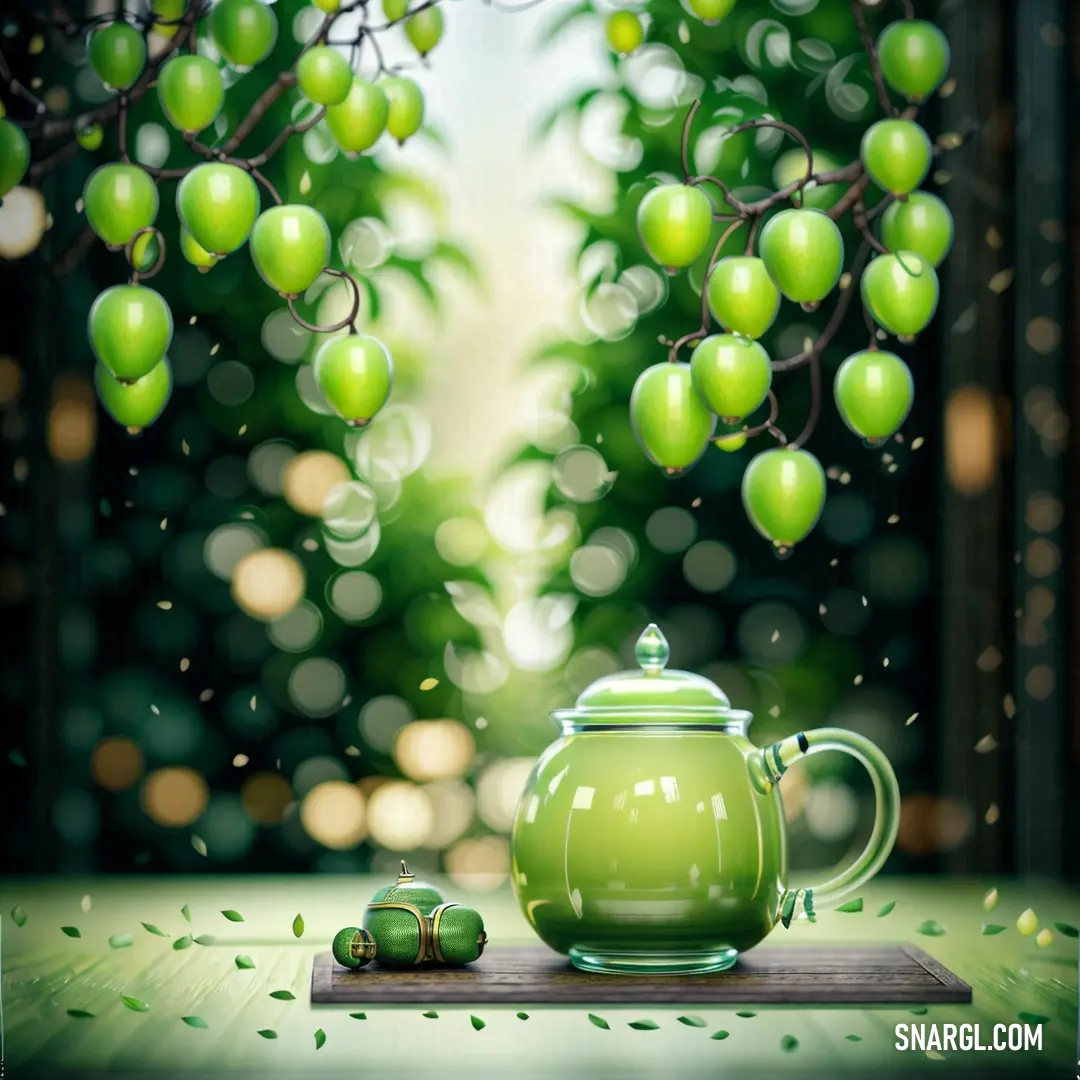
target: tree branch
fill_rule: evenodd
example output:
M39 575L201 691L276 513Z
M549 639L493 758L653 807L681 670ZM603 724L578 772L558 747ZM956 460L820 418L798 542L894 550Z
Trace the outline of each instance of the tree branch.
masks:
M851 0L851 8L863 47L868 57L879 104L886 115L891 117L897 115L897 111L889 97L874 43L870 35L862 5L860 0Z

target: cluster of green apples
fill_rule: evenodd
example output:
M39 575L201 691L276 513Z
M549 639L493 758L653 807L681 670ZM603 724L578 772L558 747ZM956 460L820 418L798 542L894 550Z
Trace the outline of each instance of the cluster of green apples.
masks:
M645 31L641 18L632 10L621 8L608 14L605 25L607 41L613 52L621 56L626 56L634 52L644 41ZM685 7L688 12L708 26L716 26L734 9L736 0L686 0Z
M630 423L647 458L673 477L696 465L711 443L730 452L747 441L739 431L717 437L718 423L736 429L764 405L772 390L774 364L760 340L773 326L784 298L812 311L835 289L845 269L845 244L839 227L823 208L802 202L767 219L757 238L757 252L717 260L705 282L707 309L723 331L700 339L686 363L672 357L645 370L636 381L630 400ZM881 219L881 252L868 265L859 284L864 306L881 331L908 344L927 327L937 310L939 290L936 268L952 248L953 220L945 204L933 194L917 190L928 174L934 150L925 131L910 118L891 117L871 125L861 143L861 160L868 178L892 199ZM818 460L804 449L782 445L753 457L741 483L745 508L756 529L785 553L813 530L822 512L826 492L825 475ZM914 383L909 366L894 352L877 348L877 342L843 360L833 383L836 406L847 427L869 445L879 445L898 431L913 407ZM714 206L697 181L656 186L639 202L637 229L647 253L671 275L689 267L703 256L714 233ZM886 27L877 46L886 83L911 101L923 101L944 79L949 63L948 44L935 25L906 19ZM637 45L624 10L608 21L609 42L617 52Z

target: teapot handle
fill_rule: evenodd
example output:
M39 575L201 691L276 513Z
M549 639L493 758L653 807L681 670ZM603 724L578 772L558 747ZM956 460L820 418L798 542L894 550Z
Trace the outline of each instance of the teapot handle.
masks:
M854 863L820 886L786 890L780 904L780 918L786 929L801 907L807 918L814 919L814 901L837 898L858 888L879 872L893 849L899 827L900 793L894 771L884 753L873 743L862 735L841 728L821 728L792 736L754 753L751 771L756 787L769 792L792 764L811 754L834 750L848 754L860 761L870 775L874 787L876 808L873 830L865 848Z

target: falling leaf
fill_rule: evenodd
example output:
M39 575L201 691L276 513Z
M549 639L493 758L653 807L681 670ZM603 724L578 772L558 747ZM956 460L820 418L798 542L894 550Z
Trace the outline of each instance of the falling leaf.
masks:
M202 1029L208 1028L208 1025L206 1021L200 1017L196 1016L186 1016L181 1018L186 1025L193 1028Z
M1024 1023L1034 1025L1041 1025L1049 1022L1050 1018L1044 1015L1028 1012L1019 1012L1018 1019Z
M173 949L177 951L185 950L191 946L193 942L191 935L184 935L173 942Z
M159 524L160 531L166 531L168 523L168 517L164 517Z
M304 921L301 915L297 914L293 921L292 926L293 935L298 939L302 937L304 933L305 927Z
M756 1012L748 1010L741 1010L743 1011L738 1011L734 1014L740 1018L753 1018L757 1016Z
M1006 927L1001 925L991 924L983 924L981 928L981 934L984 936L995 936L1005 931Z
M698 1028L702 1028L706 1026L706 1021L700 1017L695 1015L686 1015L677 1017L677 1021L687 1026Z
M269 996L274 999L278 1000L287 1001L295 1000L295 996L291 991L285 990L279 990L270 992Z
M420 691L428 691L433 689L439 685L439 679L429 677L424 679L419 686Z
M858 1035L854 1034L849 1034L845 1036L846 1040L850 1042L858 1042L862 1041L862 1037Z
M206 843L200 836L193 834L191 838L192 847L201 857L206 857L208 849Z
M928 1008L924 1006L920 1006L909 1010L910 1014L918 1016L925 1015L928 1013Z
M235 910L230 909L228 910L223 910L221 913L228 921L236 923L243 922L245 921L243 916Z
M863 680L863 676L860 674L856 675L853 681L853 685L858 686L862 684Z
M993 735L987 734L976 743L974 748L977 753L985 754L991 752L997 748L999 744Z
M92 901L90 895L88 894L83 896L80 902L80 907L84 914L90 912L92 905Z
M200 935L193 938L194 943L201 946L211 946L216 944L217 939L211 935Z
M238 435L242 436L246 433L247 429L247 424L242 424L238 431Z
M786 1035L781 1039L780 1046L781 1050L785 1052L792 1052L797 1049L799 1044L797 1038L791 1035Z
M81 933L77 927L71 926L62 926L61 929L65 935L71 938L81 938Z
M486 1023L480 1018L474 1015L470 1015L470 1023L474 1030L478 1031L482 1030L486 1027Z
M1036 945L1041 948L1046 948L1054 941L1054 933L1046 927L1040 931L1036 937Z
M121 1001L129 1010L137 1012L149 1012L149 1005L139 998L121 995Z
M993 910L997 905L999 898L998 890L992 887L984 896L982 903L984 910L989 911Z
M529 1019L529 1014L526 1012L517 1012L516 1015L518 1019L524 1021Z
M320 1028L315 1031L314 1036L315 1046L316 1050L322 1049L326 1042L326 1035L324 1030Z
M28 919L28 915L21 905L16 905L11 912L11 917L16 926L21 928L25 926Z
M944 1055L934 1050L927 1050L925 1053L927 1058L931 1060L945 1060Z
M1023 936L1029 936L1035 933L1038 926L1038 919L1034 911L1029 908L1024 911L1017 919L1016 926L1019 933Z
M860 896L839 906L835 910L841 913L861 913L863 910L863 901Z
M262 1029L257 1032L258 1035L267 1040L274 1040L278 1038L276 1031L269 1029Z
M160 716L160 710L156 704L151 704L150 707L152 713L156 716Z
M241 954L236 956L234 961L237 968L241 970L247 970L254 969L256 965L252 959L249 956Z
M588 1014L588 1019L593 1026L605 1030L610 1030L610 1026L606 1020L594 1014Z
M730 1033L726 1030L720 1029L711 1036L711 1040L720 1041L727 1039Z
M1000 810L996 802L991 802L984 816L984 819L987 824L992 825L996 823L1000 818Z
M252 695L252 696L249 702L249 707L252 712L255 712L257 709L257 695Z
M180 660L179 668L181 672L186 672L190 666L190 662L189 658L185 657Z
M109 937L108 942L111 949L119 949L128 947L132 945L134 940L133 935L129 933L113 935Z
M1080 937L1080 930L1076 927L1066 923L1059 922L1055 922L1053 926L1063 935L1070 938L1076 938Z
M85 1010L75 1009L67 1009L67 1015L70 1017L80 1019L95 1018L95 1014Z
M145 922L140 923L146 931L156 936L166 938L170 936L170 935L155 925Z
M437 1011L432 1010L423 1013L422 1016L429 1019L436 1019L439 1015Z
M905 722L905 726L909 726L915 722L919 715L919 713L917 712L909 716Z
M9 753L8 757L11 762L18 767L25 768L27 763L25 758L21 752L17 749L12 749Z
M234 756L232 763L234 767L241 768L247 765L249 761L248 755L243 754L238 754Z
M190 451L190 447L186 439L182 439L181 446L182 452L185 456L189 455Z
M366 1020L367 1018L366 1013L362 1012L355 1012L348 1014L351 1018L359 1020Z
M656 1022L646 1019L630 1022L627 1024L632 1029L646 1031L658 1030L659 1026Z
M878 911L876 917L880 918L885 917L893 911L896 905L896 901L887 901Z
M994 274L989 281L988 286L991 291L999 295L1007 290L1013 282L1014 276L1014 271L1010 268L1006 268Z
M171 610L173 605L171 601L164 600L157 602L157 607L162 610L168 611Z
M925 920L916 930L917 933L927 936L943 936L946 932L945 928L935 920Z

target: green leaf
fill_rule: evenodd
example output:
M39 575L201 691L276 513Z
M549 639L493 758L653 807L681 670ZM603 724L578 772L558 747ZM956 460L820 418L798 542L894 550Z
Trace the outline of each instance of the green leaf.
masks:
M446 136L437 126L430 124L424 124L419 130L417 134L425 138L441 149L447 149L449 145Z
M257 1032L258 1035L267 1040L274 1040L278 1038L277 1032L271 1029L262 1029Z
M918 1016L925 1015L928 1013L928 1008L924 1006L921 1006L908 1010L910 1014Z
M270 992L269 996L274 999L278 1000L287 1001L295 1000L295 996L291 991L285 990L278 990Z
M1040 1025L1050 1022L1050 1017L1039 1014L1023 1011L1018 1014L1018 1019L1025 1024Z
M140 999L136 997L121 995L121 1001L128 1009L132 1011L144 1013L149 1011L149 1005Z
M254 969L256 965L252 959L249 956L241 954L236 956L234 961L237 968L241 970L247 970Z
M480 279L479 267L471 256L460 246L444 241L439 241L428 258L432 259L441 260L463 271L474 284L478 283Z
M629 1022L628 1026L635 1030L650 1031L659 1029L659 1025L652 1020L644 1019L637 1021Z
M583 1L563 11L559 15L542 28L537 36L537 44L542 48L552 44L566 29L572 23L593 11L591 0L581 0Z
M946 934L946 930L941 924L934 920L926 920L917 927L916 932L926 936L942 936Z
M201 946L210 946L216 944L217 939L211 935L200 935L193 938L193 942Z
M314 1036L315 1046L316 1050L322 1049L326 1042L326 1035L324 1030L320 1028L315 1031Z
M422 1017L430 1019L436 1019L439 1015L437 1011L433 1010L422 1013Z
M785 1052L792 1052L798 1048L799 1043L797 1038L789 1034L782 1037L780 1044L780 1049Z
M518 1019L524 1021L529 1019L529 1014L526 1012L517 1012L516 1015Z
M145 922L141 922L142 927L150 934L164 938L170 937L170 935L155 925Z
M606 1020L594 1014L588 1014L588 1019L593 1026L605 1030L610 1030L610 1026Z
M81 933L77 927L71 926L62 926L61 929L65 935L71 938L81 938Z
M753 1018L757 1016L756 1012L748 1010L736 1011L735 1015L740 1018Z
M108 940L110 948L115 949L127 948L133 944L134 938L131 933L111 935Z
M896 901L887 901L879 910L876 917L880 918L888 916L894 909L896 905Z
M208 1025L206 1021L200 1017L196 1016L186 1016L181 1018L186 1025L193 1028L202 1029L207 1029Z
M482 1030L486 1027L486 1023L480 1018L474 1015L470 1015L470 1023L474 1030L478 1031Z
M366 1020L367 1018L366 1013L362 1012L355 1012L349 1014L350 1017L357 1020Z
M861 913L863 910L863 901L860 896L835 908L836 911L842 913Z
M993 924L983 924L981 928L981 934L984 936L995 936L1005 931L1006 927L1001 925Z
M305 927L304 920L299 912L294 919L292 925L292 930L294 937L298 939L302 937L304 933Z
M228 921L236 923L245 922L244 917L237 911L231 909L227 910L223 910L221 913Z
M67 1009L67 1015L72 1018L80 1019L95 1018L95 1014L85 1010L77 1009Z
M700 1017L695 1015L686 1015L677 1017L677 1021L687 1026L698 1028L702 1028L706 1026L706 1021Z
M190 923L192 918L191 911L189 906L185 904L181 909L181 913L183 917L186 921ZM144 923L143 926L148 925Z
M184 935L173 942L172 948L177 951L183 950L189 948L193 942L191 935Z
M727 1039L730 1034L727 1030L720 1029L711 1036L711 1040L720 1041Z
M1070 938L1076 938L1080 937L1080 931L1076 926L1061 922L1055 922L1053 926L1063 935Z
M16 905L11 911L11 917L16 926L21 928L26 925L28 919L28 915L21 905Z
M849 1034L845 1036L846 1040L850 1042L858 1042L862 1041L862 1037L858 1035L854 1034Z

